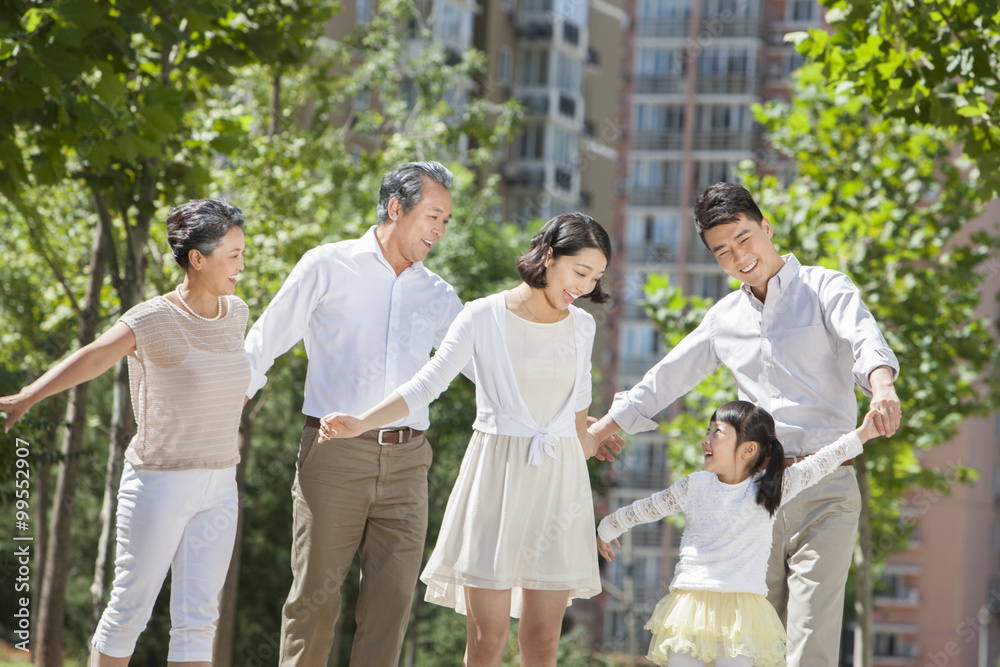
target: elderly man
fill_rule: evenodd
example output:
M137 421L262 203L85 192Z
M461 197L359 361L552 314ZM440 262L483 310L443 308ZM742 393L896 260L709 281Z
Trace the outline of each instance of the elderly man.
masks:
M319 417L331 411L359 412L379 402L420 370L463 306L451 286L421 263L445 234L452 214L452 173L438 162L418 162L401 164L383 177L379 193L378 223L357 239L322 245L304 255L247 336L245 345L253 376L249 397L266 383L265 374L275 358L304 338L309 359L303 409L306 416L293 488L293 582L283 609L280 665L313 667L327 664L341 603L341 588L356 552L360 553L362 576L351 665L397 665L423 552L427 520L427 473L433 454L423 432L429 427L428 409L418 410L396 423L355 438L317 445Z

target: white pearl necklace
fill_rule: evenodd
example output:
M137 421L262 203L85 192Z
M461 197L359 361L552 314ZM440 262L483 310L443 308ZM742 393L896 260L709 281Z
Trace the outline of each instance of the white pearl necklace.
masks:
M208 318L200 315L193 310L185 301L181 293L180 286L176 286L176 292L180 301L189 312L193 316L201 320L209 322L215 321L221 318L222 314L222 296L218 296L218 314L212 318Z

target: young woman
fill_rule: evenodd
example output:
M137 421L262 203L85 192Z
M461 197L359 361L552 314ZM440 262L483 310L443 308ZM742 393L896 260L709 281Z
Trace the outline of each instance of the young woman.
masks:
M875 411L869 412L859 428L786 469L783 448L776 437L774 421L767 411L743 400L723 404L714 414L702 443L706 470L691 474L665 490L623 508L602 520L598 529L600 553L609 561L615 556L610 544L630 527L682 512L688 521L682 537L680 557L668 595L659 602L646 626L653 634L647 658L658 664L673 667L702 667L713 660L717 667L784 667L786 635L783 626L766 596L766 574L775 512L784 503L838 469L841 463L861 453L863 443L879 434L874 424Z
M127 354L132 402L138 430L128 447L118 497L115 577L111 597L93 637L92 665L109 666L127 665L141 631L145 628L168 570L172 570L171 603L172 624L168 664L210 666L220 594L229 567L235 538L238 506L235 467L239 460L237 435L250 369L242 348L249 308L234 294L237 277L244 267L244 215L238 208L223 202L208 199L186 202L167 217L168 238L175 259L185 271L185 280L171 293L151 299L130 309L105 334L65 359L16 395L0 398L0 411L6 412L5 432L38 401L102 374Z
M519 287L469 303L453 324L439 350L417 375L378 405L358 417L334 413L323 419L323 438L346 438L398 419L435 399L471 359L474 363L478 412L472 437L448 503L437 545L421 578L427 585L427 600L468 614L466 666L499 665L507 644L511 617L521 618L518 634L522 665L554 665L563 615L571 598L589 598L600 591L591 492L585 460L600 446L586 432L587 411L591 402L591 356L595 327L593 317L572 303L581 297L602 303L607 297L600 282L611 256L610 240L604 229L588 216L577 213L556 216L533 238L530 249L518 260Z

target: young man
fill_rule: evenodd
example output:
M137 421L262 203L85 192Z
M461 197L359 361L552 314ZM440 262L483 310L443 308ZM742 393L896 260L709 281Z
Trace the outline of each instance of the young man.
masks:
M772 241L773 229L745 187L721 182L703 192L695 208L695 228L724 271L743 285L711 307L699 327L680 342L629 391L618 394L609 413L590 429L599 440L620 428L632 434L657 427L651 418L724 364L734 376L740 398L764 407L775 419L778 437L784 443L787 466L857 427L856 382L871 399L871 409L877 409L876 426L880 435L891 436L900 425L900 404L893 385L899 366L855 285L844 274L820 267L802 266L793 255L780 256ZM767 582L769 598L788 628L788 665L815 667L838 665L844 589L856 536L861 501L851 460L835 473L786 505L777 515Z
M452 213L451 172L435 161L401 164L383 178L379 192L378 223L359 239L324 245L306 252L247 336L245 348L253 370L250 397L260 389L275 358L304 338L309 359L303 409L306 416L293 489L292 586L283 609L280 664L310 667L327 664L341 603L341 588L356 552L360 552L362 577L351 665L397 665L423 553L427 521L427 473L433 455L423 432L429 427L428 409L417 410L401 421L354 438L317 445L319 417L332 411L359 412L382 400L418 372L463 306L451 286L421 264L433 246L444 237Z

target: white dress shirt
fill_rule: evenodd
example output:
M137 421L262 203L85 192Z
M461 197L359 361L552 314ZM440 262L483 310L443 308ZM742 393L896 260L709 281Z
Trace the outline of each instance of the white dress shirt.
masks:
M683 513L687 519L680 544L680 558L669 590L703 590L730 593L767 594L766 577L775 519L757 501L758 483L765 473L759 472L736 484L723 483L714 472L700 471L687 476L667 489L618 510L601 521L597 531L601 541L610 542L635 525L657 521L670 514ZM816 484L839 468L840 463L862 453L862 444L856 434L852 432L823 447L815 454L785 469L783 474L781 504L786 504L802 491Z
M652 417L697 385L721 365L726 366L735 378L740 398L766 409L775 419L778 437L788 456L808 455L857 426L857 401L853 386L855 382L870 396L869 373L881 366L892 367L894 380L900 368L854 283L843 273L821 267L802 266L793 255L786 255L784 266L769 280L765 303L760 301L745 284L710 308L700 325L659 361L632 390L617 394L609 414L629 434L657 427Z
M398 275L382 254L373 226L359 239L326 244L306 252L246 337L245 348L253 376L247 396L253 396L266 382L266 373L276 358L304 338L308 359L303 414L319 418L333 411L358 414L375 405L409 379L424 365L463 306L449 284L417 261ZM424 430L430 425L426 407L386 427L407 427Z
M588 409L592 400L591 355L596 327L593 316L572 304L569 309L573 320L572 337L567 338L566 345L576 347L572 352L576 373L572 391L561 408L548 424L536 424L520 392L506 345L506 307L503 293L499 293L469 303L457 318L432 359L412 380L397 390L411 410L424 407L439 395L471 359L474 366L477 397L477 416L472 428L484 433L531 438L528 464L541 467L545 453L554 458L555 447L561 437L577 438L575 415L578 411Z

